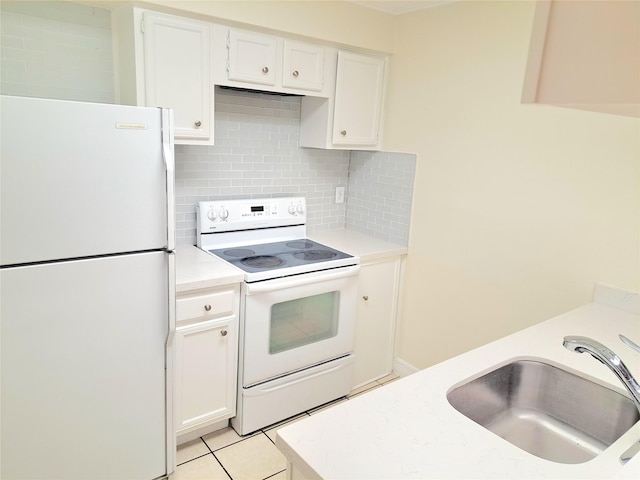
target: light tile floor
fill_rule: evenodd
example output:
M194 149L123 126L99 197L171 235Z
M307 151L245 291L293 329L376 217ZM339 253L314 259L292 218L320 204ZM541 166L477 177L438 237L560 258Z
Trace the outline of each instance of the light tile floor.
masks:
M170 480L286 480L286 459L275 446L276 433L279 428L305 418L320 411L334 406L356 396L363 394L399 378L395 373L354 390L347 396L251 434L243 437L238 435L230 426L179 446L177 453L177 467L175 472L168 479Z

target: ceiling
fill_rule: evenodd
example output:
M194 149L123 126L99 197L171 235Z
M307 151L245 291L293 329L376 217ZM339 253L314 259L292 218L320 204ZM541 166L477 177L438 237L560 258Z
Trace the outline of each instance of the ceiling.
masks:
M370 8L394 15L398 15L428 8L452 2L457 0L358 0L360 1L350 0L351 2L365 7Z

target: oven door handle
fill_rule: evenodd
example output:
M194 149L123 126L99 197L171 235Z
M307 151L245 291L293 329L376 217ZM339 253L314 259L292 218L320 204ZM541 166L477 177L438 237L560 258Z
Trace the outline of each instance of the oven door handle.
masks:
M265 281L251 284L246 284L244 292L248 295L264 293L287 288L293 288L323 281L331 281L357 275L360 269L360 265L356 265L334 269L315 272Z

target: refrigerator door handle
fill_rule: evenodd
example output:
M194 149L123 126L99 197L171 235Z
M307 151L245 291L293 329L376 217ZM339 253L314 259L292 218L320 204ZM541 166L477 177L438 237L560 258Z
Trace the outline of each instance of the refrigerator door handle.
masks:
M167 249L171 251L175 249L176 244L175 233L175 166L174 149L173 126L173 110L166 108L161 108L162 132L162 151L166 169L167 207Z
M176 464L176 439L174 417L174 380L175 350L176 312L176 287L175 276L176 272L175 257L175 252L167 252L168 268L168 333L166 345L166 368L165 372L166 384L166 448L167 452L166 459L167 475L169 475L175 470Z

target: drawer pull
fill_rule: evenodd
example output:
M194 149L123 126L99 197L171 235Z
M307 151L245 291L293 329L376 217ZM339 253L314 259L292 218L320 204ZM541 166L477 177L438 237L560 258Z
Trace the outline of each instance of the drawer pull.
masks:
M206 304L204 307L205 311L209 312L209 310L210 312L212 308L210 304Z
M197 128L201 127L202 124L201 121L197 120L199 121L194 122L195 127Z
M220 336L224 336L223 337L227 335L228 331L227 333L227 330L221 330L220 334L222 335Z
M342 130L341 132L340 130L340 135L345 136L347 135L347 131L346 130Z
M294 70L292 74L294 78L297 78L299 76L299 72L298 70Z
M266 66L265 65L262 69L262 73L264 74L268 74L269 70L270 69Z

